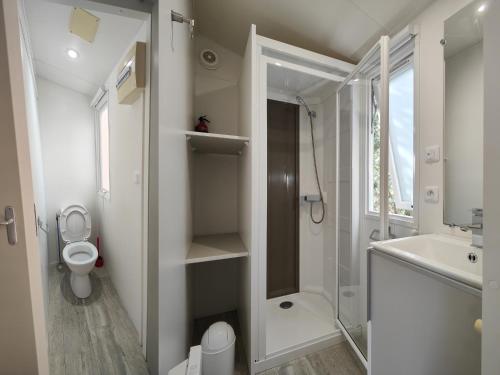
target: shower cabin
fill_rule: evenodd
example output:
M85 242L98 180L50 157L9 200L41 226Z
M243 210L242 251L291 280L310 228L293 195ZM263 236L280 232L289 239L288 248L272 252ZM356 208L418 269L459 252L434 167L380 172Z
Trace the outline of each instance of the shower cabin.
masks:
M401 61L413 61L408 51L412 51L413 35L407 29L390 42L388 37L382 37L357 66L259 36L253 26L247 43L240 81L240 134L250 138L248 148L240 158L239 185L247 187L242 189L239 221L241 237L250 253L242 266L240 317L247 359L253 374L340 342L346 339L364 365L368 368L369 338L366 250L372 240L388 238L390 232L399 236L410 235L412 228L389 221L388 200L390 163L389 126L389 75ZM377 191L368 199L363 185ZM413 126L410 133L398 135L413 142ZM414 171L413 159L405 161Z

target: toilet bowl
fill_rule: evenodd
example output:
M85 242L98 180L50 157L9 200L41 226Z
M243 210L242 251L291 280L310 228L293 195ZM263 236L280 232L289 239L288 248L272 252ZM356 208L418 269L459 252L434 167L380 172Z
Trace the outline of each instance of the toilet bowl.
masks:
M65 246L63 250L63 258L71 271L70 282L73 293L80 298L86 298L90 296L91 292L91 286L89 274L94 267L98 254L94 245L89 242L83 241L79 242L74 242Z
M85 207L82 205L75 204L67 207L61 211L59 219L60 233L61 237L66 244L63 250L63 259L71 271L70 282L73 293L80 298L88 298L92 292L89 274L94 267L98 254L96 247L88 241L91 231L91 222L90 215Z

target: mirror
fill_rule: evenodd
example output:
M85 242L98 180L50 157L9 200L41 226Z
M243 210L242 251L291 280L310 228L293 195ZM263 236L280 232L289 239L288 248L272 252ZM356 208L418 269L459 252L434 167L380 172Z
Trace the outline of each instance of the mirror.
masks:
M445 66L444 157L444 224L466 228L472 224L472 214L474 209L482 209L483 205L482 189L483 185L483 81L482 18L486 10L486 3L476 0L446 20L444 24L444 39L440 41L443 46Z

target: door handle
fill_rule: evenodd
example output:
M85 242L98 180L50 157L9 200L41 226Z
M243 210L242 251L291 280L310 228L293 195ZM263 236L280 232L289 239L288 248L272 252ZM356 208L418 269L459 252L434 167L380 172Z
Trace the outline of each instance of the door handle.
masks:
M15 213L13 207L9 206L8 205L5 209L5 220L0 222L0 226L5 226L7 231L7 235L8 241L10 245L15 245L17 242L17 235L16 226Z
M4 225L7 226L13 223L14 223L14 219L11 218L5 221L0 222L0 225Z

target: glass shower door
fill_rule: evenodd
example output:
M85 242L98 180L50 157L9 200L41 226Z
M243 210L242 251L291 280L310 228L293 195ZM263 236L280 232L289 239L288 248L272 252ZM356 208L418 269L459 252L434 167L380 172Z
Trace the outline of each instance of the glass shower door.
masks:
M367 249L371 241L385 238L386 219L383 198L387 183L380 177L386 175L384 159L389 144L384 144L388 112L387 101L382 100L388 96L387 79L388 37L382 37L339 88L337 92L338 123L337 132L337 223L338 311L337 316L338 322L349 341L362 360L366 362L368 350L367 311Z

